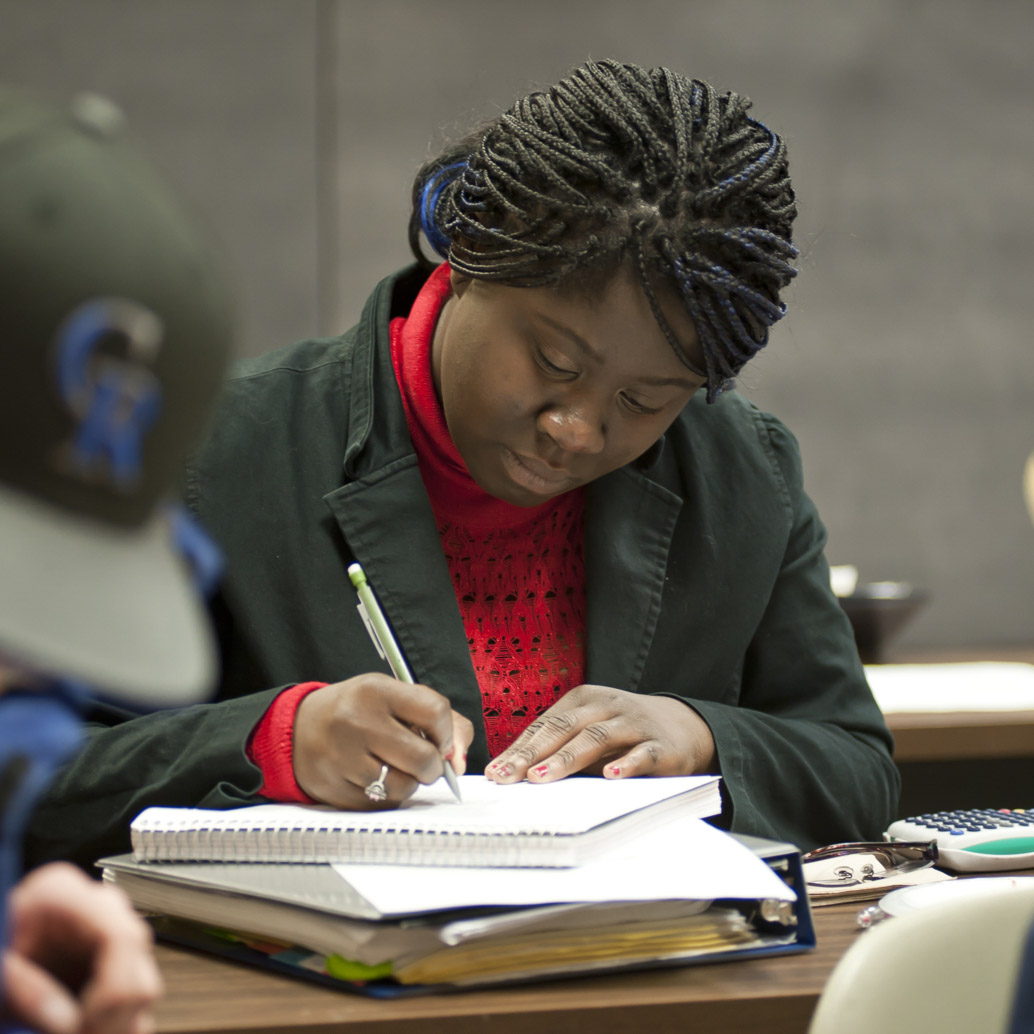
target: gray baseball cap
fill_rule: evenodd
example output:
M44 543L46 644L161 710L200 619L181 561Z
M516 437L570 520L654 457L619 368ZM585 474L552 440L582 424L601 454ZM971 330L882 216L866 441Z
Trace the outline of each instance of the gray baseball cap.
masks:
M191 569L173 538L169 506L189 450L202 432L222 379L231 343L231 313L223 267L210 237L125 136L117 108L103 98L83 95L65 110L14 92L0 90L0 658L19 667L81 679L131 704L183 704L203 698L214 682L217 651Z

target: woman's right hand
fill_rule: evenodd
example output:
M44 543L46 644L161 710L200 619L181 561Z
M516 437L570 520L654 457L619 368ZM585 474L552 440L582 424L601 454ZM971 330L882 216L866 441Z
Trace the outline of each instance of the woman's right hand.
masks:
M459 775L464 771L466 754L474 734L471 721L451 709L448 699L425 685L404 683L382 673L367 673L313 691L301 702L295 717L293 732L293 765L295 778L300 788L313 799L337 808L353 810L392 808L413 794L418 784L435 783L450 760ZM387 800L372 802L363 789L379 777L382 762L390 766L386 781Z

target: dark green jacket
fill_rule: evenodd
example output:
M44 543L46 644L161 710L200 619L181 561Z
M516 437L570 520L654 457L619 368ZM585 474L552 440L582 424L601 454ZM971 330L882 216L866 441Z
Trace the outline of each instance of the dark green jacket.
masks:
M440 541L410 439L388 352L388 319L407 312L421 281L413 268L378 285L357 327L341 338L311 341L244 362L230 382L211 435L188 472L187 499L226 550L228 575L214 608L225 650L225 675L218 702L91 729L87 749L67 768L36 816L29 847L32 860L63 855L87 862L104 852L126 849L128 821L148 804L230 807L253 799L261 775L245 756L246 739L280 687L304 680L338 681L365 671L384 670L358 615L345 567L357 558L375 586L416 676L447 696L476 725L469 770L479 772L488 761L480 697ZM847 621L830 590L822 524L802 488L799 449L783 425L732 392L711 406L694 397L661 442L637 461L589 485L586 498L587 682L684 698L705 718L714 734L726 795L723 823L739 831L788 839L802 846L877 836L894 817L898 786L888 731L866 684Z

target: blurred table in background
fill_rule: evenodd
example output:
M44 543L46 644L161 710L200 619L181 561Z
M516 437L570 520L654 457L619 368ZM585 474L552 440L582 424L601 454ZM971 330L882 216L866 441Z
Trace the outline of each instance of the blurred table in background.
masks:
M945 809L979 807L1034 807L1034 709L1018 711L973 711L897 713L887 715L887 723L895 737L895 757L901 771L903 783L899 815L904 816ZM912 649L895 650L888 660L894 663L969 663L979 661L1034 663L1034 645L1017 647Z

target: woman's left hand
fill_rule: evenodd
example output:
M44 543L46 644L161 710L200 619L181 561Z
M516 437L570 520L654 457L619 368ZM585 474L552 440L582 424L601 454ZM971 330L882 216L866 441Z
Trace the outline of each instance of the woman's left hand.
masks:
M601 773L608 778L682 775L713 771L716 764L715 746L709 727L695 710L675 698L659 696L641 695L609 687L584 684L574 688L527 727L515 741L486 767L485 776L498 783L513 783L527 778L530 782L551 782L579 772Z

